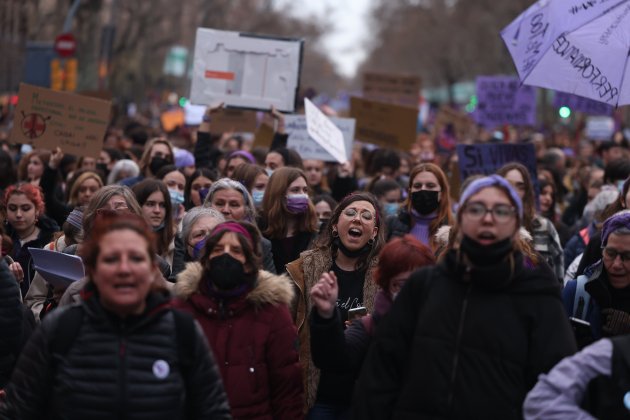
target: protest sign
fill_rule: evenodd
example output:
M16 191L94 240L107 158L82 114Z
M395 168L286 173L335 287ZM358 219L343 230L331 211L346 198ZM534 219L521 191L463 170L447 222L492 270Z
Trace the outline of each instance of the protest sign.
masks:
M595 116L599 115L610 116L613 110L613 106L608 104L583 97L563 92L555 92L553 104L554 108L558 109L562 107L567 107L575 112L581 112L586 114Z
M237 109L227 109L223 108L217 113L213 115L211 125L211 131L216 133L227 132L255 132L257 127L256 112Z
M613 135L615 131L615 122L612 117L602 116L591 116L586 119L585 135L588 139L593 140L611 140Z
M202 122L204 114L206 110L206 106L193 105L189 102L187 102L184 107L185 119L185 125L200 125Z
M263 110L268 111L273 104L278 110L285 112L293 112L295 108L300 75L303 41L297 39L265 37L242 33L202 28L197 28L190 99L192 103L200 105L209 105L223 102L228 106Z
M416 134L418 109L409 107L372 101L355 97L351 97L351 104L350 117L356 119L356 138L364 142L375 144L379 146L397 149L403 151L409 151L415 140Z
M478 104L474 114L476 121L489 129L505 124L518 125L534 125L536 121L536 89L530 86L521 85L517 77L503 76L479 76L476 83Z
M73 282L80 280L84 277L84 268L82 259L79 256L66 254L60 252L30 247L28 249L33 259L34 267L37 272L43 277L45 281L54 286L65 289Z
M442 106L437 114L434 126L435 128L435 136L439 136L447 129L451 132L456 139L461 141L467 138L471 133L474 123L469 116L448 106Z
M336 159L312 138L308 135L305 115L287 115L285 118L285 129L288 136L287 147L296 150L303 159L309 159L320 160L330 162L336 161ZM343 135L347 160L351 158L355 127L355 120L350 118L344 118L330 117L330 119L341 131Z
M459 145L456 147L458 158L459 170L462 181L472 175L478 174L487 175L492 174L503 165L510 162L518 162L524 165L530 173L533 183L537 180L536 158L534 145L530 143L526 144L507 144L499 143L497 144L481 144Z
M347 158L343 134L337 126L329 120L327 116L316 107L309 99L305 98L305 111L308 135L318 143L340 163L346 162Z
M396 104L418 108L419 99L419 95L421 87L421 80L418 76L413 76L366 72L363 76L363 97L366 99Z
M262 147L269 148L273 142L274 132L274 128L264 121L256 130L253 143L253 147Z
M22 83L19 90L19 101L15 111L14 124L10 139L12 143L32 144L36 148L42 148L52 150L59 146L65 153L81 156L98 157L103 146L103 140L110 118L110 102L66 92L55 91Z

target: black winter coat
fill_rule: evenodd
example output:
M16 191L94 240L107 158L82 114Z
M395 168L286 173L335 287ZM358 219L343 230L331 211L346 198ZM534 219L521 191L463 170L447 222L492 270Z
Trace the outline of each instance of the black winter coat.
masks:
M458 262L455 251L450 251L439 265L416 271L400 292L392 308L379 326L356 386L355 419L407 419L450 418L521 419L521 406L527 392L533 387L539 374L547 371L564 357L577 351L574 339L560 299L559 285L547 267L525 268L521 254L514 255L514 274L508 261L482 269L470 267Z
M152 294L147 298L147 310L141 315L120 319L104 309L95 293L85 293L91 296L81 303L83 310L82 322L68 350L62 356L51 350L60 347L53 341L58 335L60 319L69 308L58 309L48 315L30 339L19 360L7 390L6 403L0 406L0 419L166 419L230 419L230 412L218 369L199 326L195 324L193 343L188 351L192 368L184 371L179 359L177 333L174 315L165 296Z
M36 225L40 230L37 238L25 244L20 245L19 237L10 225L7 225L7 233L11 236L13 243L13 249L10 255L14 261L19 263L24 273L24 278L20 285L23 297L27 294L31 282L35 274L32 257L28 248L42 248L52 241L54 233L60 230L56 222L44 215L40 215Z
M18 284L15 278L10 271L7 264L4 259L0 259L0 390L4 387L9 379L20 349L23 325L23 309L20 298L20 293Z

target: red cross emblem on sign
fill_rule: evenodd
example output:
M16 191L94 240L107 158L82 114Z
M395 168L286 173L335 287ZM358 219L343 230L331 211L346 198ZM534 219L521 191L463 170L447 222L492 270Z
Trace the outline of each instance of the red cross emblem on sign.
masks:
M21 125L22 133L27 137L31 139L37 138L44 134L46 130L46 121L51 117L45 118L40 114L35 113L27 114L23 114Z

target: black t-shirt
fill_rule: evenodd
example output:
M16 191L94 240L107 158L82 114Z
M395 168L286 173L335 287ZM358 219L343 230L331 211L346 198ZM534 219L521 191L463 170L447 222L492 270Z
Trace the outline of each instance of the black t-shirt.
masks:
M345 322L348 318L348 310L364 306L363 299L363 289L366 270L345 271L340 268L333 262L332 270L337 277L339 291L338 292L337 307L339 308L341 315L341 319Z
M348 317L348 310L359 307L364 306L363 299L363 289L366 270L348 271L341 270L334 262L331 269L337 277L339 291L337 304L341 317L341 322L345 322ZM354 373L338 372L326 370L322 370L318 387L317 398L317 402L350 406L352 400L354 383L355 380Z

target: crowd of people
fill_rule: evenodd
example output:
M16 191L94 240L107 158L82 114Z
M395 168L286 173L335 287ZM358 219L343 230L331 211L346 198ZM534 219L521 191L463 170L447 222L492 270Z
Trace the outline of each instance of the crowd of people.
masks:
M584 139L570 147L564 136L522 132L502 141L534 144L538 167L534 175L520 162L507 162L493 173L460 179L454 154L438 149L436 139L421 131L410 151L368 147L356 142L352 160L343 164L303 158L288 146L282 114L273 111L276 127L270 148L253 147L236 134L213 132L212 121L221 107L209 107L185 144L179 135L160 133L138 123L109 129L99 158L70 156L59 149L48 151L3 143L0 149L0 248L0 419L34 419L49 418L254 419L579 418L619 418L628 417L630 306L630 144L620 131L600 144ZM52 281L34 265L32 247L80 257L86 273L82 280ZM65 277L62 264L56 274Z

